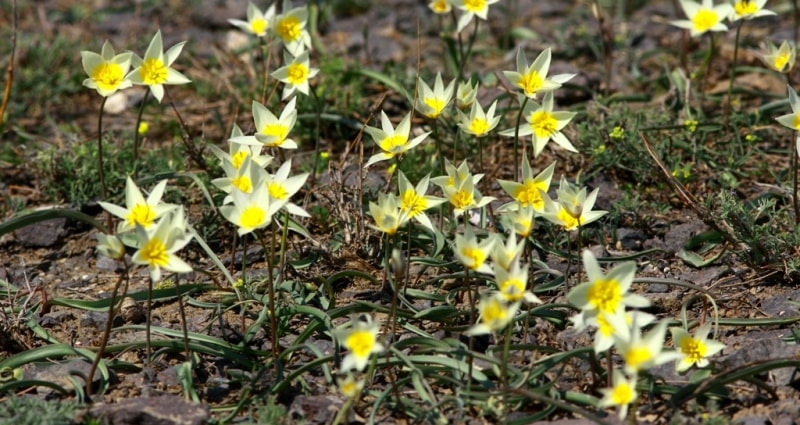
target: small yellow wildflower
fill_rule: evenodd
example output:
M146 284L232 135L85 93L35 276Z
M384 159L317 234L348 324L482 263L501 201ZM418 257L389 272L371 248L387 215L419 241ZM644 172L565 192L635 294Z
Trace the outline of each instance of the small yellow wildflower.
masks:
M678 27L690 30L690 35L693 37L698 36L710 31L727 31L728 27L721 22L733 12L733 8L729 3L724 3L714 6L712 0L702 0L702 4L695 1L687 0L680 0L680 5L688 19L684 20L672 21L671 24Z
M712 322L707 322L699 327L694 338L681 328L672 328L670 329L675 346L677 351L681 356L676 365L676 371L679 372L685 371L694 365L701 368L707 366L709 362L708 358L712 356L725 348L725 345L717 341L708 339L708 335L711 329Z
M362 372L367 364L371 354L381 353L384 349L383 345L378 341L378 325L372 321L371 317L367 316L367 321L351 321L345 327L335 330L334 334L338 342L346 349L350 351L343 359L341 365L341 371L347 371L354 369Z

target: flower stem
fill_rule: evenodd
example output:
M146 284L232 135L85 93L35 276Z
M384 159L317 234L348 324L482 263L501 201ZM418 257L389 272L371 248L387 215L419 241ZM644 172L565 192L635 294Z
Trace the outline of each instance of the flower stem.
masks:
M512 325L513 321L506 326L506 331L504 339L504 343L502 355L501 370L501 379L504 398L506 398L509 385L508 380L508 362L510 349L510 345L512 337ZM503 418L503 423L507 422L507 417L509 412L508 405L508 400L505 400L504 407L502 414ZM526 317L526 323L529 318Z
M185 308L183 302L183 298L179 288L179 277L176 273L175 278L175 285L176 295L178 302L179 309L179 313L181 320L181 324L183 336L183 340L186 359L187 362L190 362L193 370L194 364L192 353L190 349L189 343L187 323L186 319Z
M269 44L264 37L259 37L260 41L260 55L263 59L263 81L261 99L263 104L266 100L266 95L267 87L269 79L269 67L271 60L272 51L271 46L271 39Z
M122 260L124 268L124 272L120 274L119 278L114 287L109 302L109 310L105 328L102 335L100 344L86 379L87 394L91 397L93 390L94 375L104 354L113 324L113 320L119 312L122 302L127 293L129 278L129 267L124 258ZM125 282L124 288L118 304L116 302L119 289L123 281Z
M140 108L138 112L136 124L134 128L134 134L133 159L133 172L132 172L134 181L138 176L138 166L140 135L139 130L142 120L143 112L150 90L149 85L145 93L144 97L142 98Z
M740 20L737 26L735 38L734 50L732 63L729 74L729 84L727 96L727 112L725 115L725 127L728 128L729 123L733 108L733 100L732 96L734 83L736 75L736 70L738 63L738 53L740 36L741 30L744 24L744 20Z
M151 339L151 329L152 307L152 301L153 281L152 277L148 279L147 298L146 330L146 366L145 379L147 383L152 383L151 379L153 374L151 352L152 354Z
M474 43L477 37L480 19L474 16L474 26L473 31L468 42L466 53L460 58L458 77L462 78L466 62L468 61L471 55Z
M793 190L793 206L795 214L795 224L796 226L800 225L800 203L798 200L798 153L795 147L790 145L789 149L791 169L792 174Z
M275 240L274 239L275 232L274 223L270 223L270 228L272 249L268 249L265 238L263 234L259 234L259 238L267 261L268 283L268 308L270 316L271 340L271 346L274 363L276 368L278 367L278 335L275 302L275 283L273 279L273 257Z
M311 87L310 90L315 100L315 138L314 136L315 141L314 162L309 187L314 187L315 182L318 170L320 155L320 131L322 107L322 104L319 98L315 87Z
M529 99L527 95L522 102L515 124L514 143L513 154L514 152L514 180L518 182L520 171L520 162L518 149L519 141L519 128L524 109ZM525 147L523 144L523 150ZM527 154L525 152L523 155Z
M716 35L712 33L710 36L710 44L709 49L702 66L702 74L700 82L700 91L701 95L705 94L707 80L710 72L714 56L716 52Z
M104 107L108 98L104 96L100 106L98 117L98 133L97 137L98 167L99 176L101 187L101 194L103 199L106 200L108 196L103 163L103 147L102 138L103 134L102 129ZM107 214L109 231L111 231L111 227L110 222L111 216Z

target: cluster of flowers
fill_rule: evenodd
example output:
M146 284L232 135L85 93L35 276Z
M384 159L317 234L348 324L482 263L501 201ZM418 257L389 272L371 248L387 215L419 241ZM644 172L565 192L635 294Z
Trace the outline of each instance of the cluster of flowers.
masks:
M702 3L689 0L680 0L680 5L688 19L673 21L672 24L681 28L688 29L693 37L712 32L721 32L728 31L728 27L722 22L726 19L733 23L739 21L745 21L760 17L775 15L775 12L765 9L766 0L734 0L729 3L714 5L712 0L702 0ZM796 47L792 41L783 41L778 48L771 41L767 42L767 53L760 56L763 61L770 68L778 72L787 73L793 68L796 57Z
M568 301L582 311L571 319L578 331L590 327L596 328L593 349L598 354L615 348L623 361L622 370L615 369L612 375L612 388L601 390L605 396L600 402L601 407L618 406L621 419L627 416L628 408L638 397L636 385L639 374L651 368L676 359L676 371L683 372L694 366L704 367L709 364L709 358L723 349L724 345L708 338L712 322L707 322L698 328L694 337L682 328L670 328L675 350L663 350L668 321L662 320L643 336L642 329L655 321L655 317L647 313L635 310L630 312L626 307L641 308L650 306L650 301L642 296L629 292L636 270L635 263L629 262L618 265L604 274L592 252L586 249L582 256L588 281L577 286L567 295Z
M253 115L257 133L246 137L237 125L233 127L228 153L212 145L211 150L218 158L226 176L213 180L214 184L227 194L220 209L223 216L236 225L241 236L271 224L274 214L282 209L292 215L309 216L302 208L289 201L305 182L309 173L290 176L291 160L284 162L273 175L266 170L273 158L261 152L266 148L297 149L297 144L289 136L297 118L296 99L292 97L278 118L259 102L253 101ZM173 254L189 242L183 207L159 202L166 186L166 180L157 184L146 201L134 181L128 178L126 186L126 208L103 202L103 208L124 220L116 229L120 236L100 235L100 251L114 258L121 258L124 253L122 242L139 249L133 257L135 263L148 265L153 281L160 280L162 269L174 272L189 272L192 268ZM89 76L83 84L106 97L133 84L148 85L154 96L161 102L164 84L183 84L191 81L171 66L186 43L182 41L163 53L161 34L159 30L152 40L143 59L130 52L116 54L108 41L104 44L101 53L81 52L84 68ZM286 48L285 66L276 70L271 76L285 83L283 94L284 100L296 92L308 94L309 86L308 79L316 75L318 70L310 68L307 48L311 39L306 29L308 13L306 7L292 9L289 1L283 3L285 14L274 16L274 5L264 15L253 4L248 4L248 23L233 20L233 24L259 36L275 33ZM135 230L137 238L125 237L125 233ZM136 67L128 73L131 64Z
M186 76L171 67L181 52L185 42L181 42L173 46L164 53L161 33L159 30L152 39L143 58L132 52L127 52L116 54L114 49L108 41L104 43L100 54L89 51L81 51L82 66L89 77L82 84L87 87L94 89L103 97L107 97L120 90L128 88L135 84L148 86L156 99L161 103L164 93L163 85L187 84L191 82ZM131 65L134 69L130 70Z
M175 253L191 241L192 236L187 229L187 223L183 206L160 202L168 181L162 180L156 185L146 199L130 177L126 181L125 195L126 201L125 207L105 202L98 202L103 209L123 220L118 223L116 235L98 234L98 250L104 255L117 260L124 258L125 252L123 244L137 249L132 258L135 264L146 265L149 269L152 282L160 282L162 270L180 273L192 272L192 267L179 258Z
M250 34L260 37L270 38L275 37L284 45L284 65L269 75L285 84L282 94L282 99L288 99L296 90L305 95L309 94L309 79L315 77L319 70L310 67L309 49L311 48L311 38L307 29L308 21L308 7L301 7L293 8L290 0L284 0L282 6L283 13L276 14L274 3L264 13L252 3L247 3L247 21L235 19L228 20L231 24ZM256 112L254 103L254 115Z

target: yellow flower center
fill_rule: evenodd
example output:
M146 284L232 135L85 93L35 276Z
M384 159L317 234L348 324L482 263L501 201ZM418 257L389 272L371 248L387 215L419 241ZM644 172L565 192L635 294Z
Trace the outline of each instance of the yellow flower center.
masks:
M279 36L285 42L289 42L297 40L300 37L302 30L300 21L294 16L286 16L278 22L276 27L276 31Z
M517 218L514 222L515 231L518 235L526 238L530 235L533 228L533 221L527 218Z
M156 217L155 211L147 204L136 204L130 211L127 217L127 223L131 226L138 224L145 228L147 228L152 225Z
M597 317L598 327L598 331L603 335L607 337L611 337L614 333L614 329L610 322L606 318L604 314L599 314Z
M246 159L248 158L249 154L246 150L241 150L231 156L231 162L235 169L239 169Z
M532 179L529 179L524 181L523 185L519 187L513 195L516 201L523 207L531 207L537 211L542 211L544 207L544 202L541 196L540 190L545 191L547 187L546 183L542 181L536 181Z
M375 346L376 340L374 333L369 330L355 330L348 335L345 342L345 346L354 354L356 358L361 359L366 358L373 350Z
M707 354L707 347L704 342L696 338L687 337L680 340L680 351L688 358L691 363L696 363L704 359Z
M456 209L465 209L474 203L473 192L462 189L456 192L452 197L451 202Z
M611 400L614 405L619 406L623 406L632 403L636 396L635 389L627 382L621 382L614 386L611 395Z
M448 0L435 0L432 5L432 8L434 12L438 14L442 14L446 13L450 11L450 6L447 1Z
M693 24L695 31L700 32L705 32L711 30L720 20L717 14L713 10L705 9L700 9L691 20Z
M266 218L266 213L261 207L257 206L249 206L243 210L240 219L241 227L249 229L253 229L258 227L263 224Z
M796 130L800 130L800 113L796 114L795 115L793 121L793 126Z
M531 128L537 137L543 138L550 137L557 132L558 122L552 114L546 111L536 111L531 114L530 121Z
M755 14L758 10L757 4L753 1L749 0L745 0L741 1L737 1L734 6L737 16L740 17Z
M428 112L425 116L436 119L442 112L446 104L444 100L439 98L433 97L425 98L423 103L431 109Z
M275 199L280 200L286 199L288 195L287 191L281 182L275 181L269 183L267 188L269 193L271 197Z
M783 53L779 53L775 56L773 64L774 68L780 72L784 72L786 67L789 63L791 57L789 52L785 52Z
M481 313L482 321L493 330L496 330L505 324L508 319L508 312L506 307L497 299L490 299L484 303Z
M255 18L250 24L250 28L253 33L260 36L265 34L268 26L268 22L262 18Z
M638 371L642 369L644 365L651 361L653 358L653 354L646 346L640 346L631 348L624 356L625 363L633 370Z
M419 195L414 189L408 189L401 195L401 210L408 213L408 217L411 218L423 212L427 207L427 201L424 196Z
M340 389L341 393L345 396L349 398L355 396L358 390L358 383L354 380L349 380L341 383Z
M402 148L407 142L407 137L399 134L395 134L395 135L387 137L380 142L379 145L386 153L393 154L402 153Z
M540 75L538 71L532 70L531 72L521 75L518 85L528 97L532 97L540 90L543 85L543 79Z
M587 293L587 301L600 312L612 314L621 306L623 295L620 283L614 279L607 280L605 279L597 279L591 286Z
M486 8L486 0L464 0L464 6L467 11L472 13L476 13L480 12Z
M271 124L266 124L263 128L261 132L263 135L274 137L274 139L266 144L265 145L269 147L273 147L278 146L284 142L287 136L289 131L288 126L284 125L280 123L275 123Z
M241 191L245 193L252 193L252 183L250 178L245 175L241 175L243 176L238 176L232 179L231 184L235 187Z
M520 280L515 278L512 278L498 284L499 288L502 295L507 301L514 302L521 300L523 298L526 286L525 283Z
M562 207L557 214L557 218L562 224L566 230L572 230L576 229L580 225L582 220L576 218L570 214L568 210Z
M150 266L157 266L162 267L167 265L169 259L166 247L159 239L153 237L141 250L141 255Z
M309 70L306 64L298 63L289 65L287 71L287 79L290 84L295 85L299 85L305 82L308 78Z
M469 124L468 128L469 132L477 136L483 136L489 131L490 127L489 122L484 118L475 117Z
M115 90L123 80L124 76L123 71L121 66L115 63L106 62L95 67L92 73L92 78L100 89L108 91Z
M145 60L140 69L140 74L142 81L145 85L157 85L166 82L168 74L168 68L162 61L156 58L152 58Z
M465 257L465 266L469 268L474 270L479 268L485 261L487 256L483 251L476 247L466 247L461 250L462 257Z

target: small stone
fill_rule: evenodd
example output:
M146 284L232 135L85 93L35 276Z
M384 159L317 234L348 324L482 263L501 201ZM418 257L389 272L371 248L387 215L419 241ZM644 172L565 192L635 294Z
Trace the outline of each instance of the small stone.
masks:
M145 313L143 307L134 299L130 297L125 297L122 301L120 308L120 314L126 323L137 324L141 323L145 321Z
M127 94L121 91L117 91L117 92L108 97L105 104L103 108L104 113L111 115L116 115L120 114L124 112L128 109L128 98Z
M311 396L300 395L295 398L290 407L289 414L292 420L302 420L312 423L331 423L334 418L343 405L343 399L329 395Z

